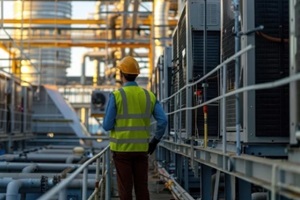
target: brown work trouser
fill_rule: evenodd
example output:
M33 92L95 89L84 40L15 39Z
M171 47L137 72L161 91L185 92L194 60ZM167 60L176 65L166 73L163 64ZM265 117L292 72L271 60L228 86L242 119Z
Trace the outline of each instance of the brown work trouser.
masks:
M136 194L136 200L150 200L148 186L148 157L147 152L113 152L113 159L117 173L117 177L118 189L120 200L132 200L132 191L134 185L135 196Z

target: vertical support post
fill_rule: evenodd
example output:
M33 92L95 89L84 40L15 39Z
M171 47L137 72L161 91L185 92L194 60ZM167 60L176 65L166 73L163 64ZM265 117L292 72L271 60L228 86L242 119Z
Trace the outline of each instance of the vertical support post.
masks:
M207 0L204 0L204 21L203 40L203 75L206 75L207 68L206 63L207 65L206 57L207 59L207 51L206 53L207 47ZM208 112L208 108L206 104L204 107L203 105L204 123L204 148L208 147L207 146L208 138L208 126L207 122ZM204 81L203 86L203 101L206 102L207 96L206 81Z
M238 187L238 195L237 200L249 200L253 199L251 197L251 183L241 179L237 178L238 184L237 183Z
M300 0L290 0L289 6L290 18L290 27L289 25L290 33L289 43L290 45L290 75L294 75L300 71L300 63L298 57L300 49L298 47L300 39L300 26L299 24L300 14L299 10L300 6ZM297 144L300 139L300 108L299 104L300 100L300 85L299 81L297 82L291 82L289 90L290 100L290 144Z
M176 170L176 174L179 180L179 184L183 183L182 182L182 169L183 171L182 166L182 156L179 154L175 154L175 158L176 158L175 162Z
M241 151L240 136L240 111L240 103L239 94L235 94L235 101L236 121L236 154L239 155L240 155ZM239 23L239 0L233 0L234 15L235 21L234 25L235 35L235 53L237 53L240 49L240 39L239 32L240 28ZM235 90L239 89L239 83L240 65L240 58L238 57L236 57L235 62Z
M177 121L178 125L178 129L177 129L180 134L180 136L176 138L178 138L178 139L182 138L182 130L181 132L182 128L182 122L181 124L182 120L182 114L183 116L182 112L183 114L182 110L181 112L177 112L179 116L178 117L178 123ZM182 92L184 91L182 91L178 94L179 96L179 103L177 107L177 109L180 109L182 104Z
M83 172L83 176L82 181L83 182L82 187L82 200L86 200L87 198L87 182L88 168L86 167Z
M222 151L224 155L225 155L227 150L226 149L227 140L226 133L226 98L227 97L223 96L222 101L221 107L222 111L222 115L221 119L222 125ZM226 94L226 75L227 67L226 63L223 67L222 76L222 95L224 95ZM223 169L226 169L226 157L227 156L223 156Z
M95 188L97 191L94 197L95 200L100 199L98 198L99 196L99 184L100 176L99 178L100 164L100 158L97 158L96 163L96 180L95 187L97 188Z
M231 185L232 187L231 182L231 175L230 175L226 173L225 174L225 190L224 188L225 195L225 199L228 200L234 199L232 195L232 192Z
M218 198L219 184L220 186L219 182L220 184L220 170L217 170L216 173L214 183L214 187L213 200L217 200Z
M189 174L188 176L189 170L189 164L188 160L189 161L187 157L184 157L184 187L185 191L189 191Z
M105 184L103 179L107 180L106 179L105 172L106 162L110 162L109 161L108 159L107 161L104 153L101 157L102 158L102 162L99 163L102 163L102 169L101 167L102 173L102 179L103 181L101 185L100 194L100 200L103 200L104 198L104 192ZM100 169L100 166L99 167Z
M0 29L4 28L3 27L4 19L4 12L3 14L4 10L3 6L4 6L3 0L1 0L1 18Z
M201 164L201 199L204 200L211 200L212 192L212 180L211 182L212 176L212 169L210 167L203 164Z
M61 200L65 200L66 198L66 188L64 188L59 192L59 196L58 199Z
M106 180L105 200L110 200L111 198L111 181L110 170L111 172L110 165L110 150L107 150L105 154L106 154L106 159L105 157L106 163L106 170L107 172L106 177L105 181Z
M186 1L186 48L184 52L179 52L186 55L183 55L183 62L184 60L186 61L182 63L186 65L186 83L184 84L189 84L193 79L193 66L192 39L192 32L191 23L190 19L192 18L190 9L192 5L191 6L191 1ZM192 135L192 110L188 109L185 112L186 116L185 117L185 123L186 137L190 139ZM193 87L189 86L190 87L187 87L185 91L186 93L186 108L192 107ZM184 104L179 104L182 105Z

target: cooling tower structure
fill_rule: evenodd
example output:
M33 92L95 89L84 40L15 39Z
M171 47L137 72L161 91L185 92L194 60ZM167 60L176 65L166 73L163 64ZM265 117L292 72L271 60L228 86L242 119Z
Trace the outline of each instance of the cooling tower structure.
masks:
M71 52L71 48L55 48L41 47L37 48L33 47L26 47L22 49L24 53L30 60L30 62L21 62L21 78L34 84L56 84L60 85L65 83L66 79L66 69L70 66ZM14 15L15 19L70 19L72 12L72 6L70 2L57 2L35 1L16 1L14 4ZM71 37L70 30L70 25L53 25L53 23L49 24L27 24L19 24L19 29L16 29L14 35L24 43L29 40L45 41L50 40L52 41Z

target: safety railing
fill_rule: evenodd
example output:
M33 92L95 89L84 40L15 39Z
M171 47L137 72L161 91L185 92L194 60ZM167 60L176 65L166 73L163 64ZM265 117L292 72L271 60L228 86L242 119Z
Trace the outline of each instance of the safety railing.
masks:
M180 103L181 93L199 83L204 81L219 70L220 77L221 95L218 96L190 107L183 107L181 106L169 111L166 115L175 115L179 118L185 117L181 111L194 110L213 103L220 101L221 118L222 149L207 148L203 145L196 146L193 137L189 137L189 143L176 140L180 137L180 130L175 134L175 140L165 140L161 142L158 155L160 156L159 160L164 161L175 157L181 161L188 159L192 167L196 163L202 166L208 167L223 173L245 180L250 183L260 186L270 191L271 200L275 200L277 194L293 199L299 198L300 192L300 183L291 177L300 177L299 164L293 163L286 161L282 162L277 160L267 159L243 154L239 155L236 148L237 154L233 154L227 150L226 127L226 98L238 94L245 92L274 88L288 84L292 82L300 80L300 73L295 74L287 77L270 82L252 85L248 85L228 92L226 90L226 72L228 64L255 47L250 45L235 54L198 80L192 83L187 84L175 93L160 102L168 104L173 97ZM188 181L186 177L179 173L174 175L180 179L184 179L184 183ZM217 196L217 189L211 194L207 196ZM174 181L173 177L169 177L167 181ZM187 175L187 166L183 169ZM236 143L240 143L239 138L236 138ZM237 148L241 145L236 145Z
M98 196L101 195L105 200L109 200L111 192L110 193L111 187L110 189L111 176L109 176L110 170L110 154L109 145L107 147L80 166L76 171L71 174L39 198L38 200L46 200L55 198L61 200L66 200L66 192L67 188L78 175L83 174L82 179L82 200L93 199L99 199ZM88 198L87 186L88 170L88 166L95 163L96 162L95 186L94 190Z

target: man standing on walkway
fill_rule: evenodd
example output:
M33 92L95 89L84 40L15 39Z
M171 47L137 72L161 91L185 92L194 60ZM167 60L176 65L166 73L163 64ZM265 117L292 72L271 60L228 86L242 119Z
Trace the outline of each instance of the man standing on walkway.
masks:
M121 79L123 85L120 89L113 92L110 96L103 123L103 127L106 131L110 131L110 148L113 155L113 159L116 169L119 195L121 200L132 200L132 192L134 186L136 200L149 200L148 179L148 155L152 154L163 135L167 125L167 118L161 106L153 93L137 85L135 81L136 77L140 74L139 64L132 56L127 56L122 59L117 67L120 71ZM150 125L152 115L157 122L155 135L153 137L150 142Z

